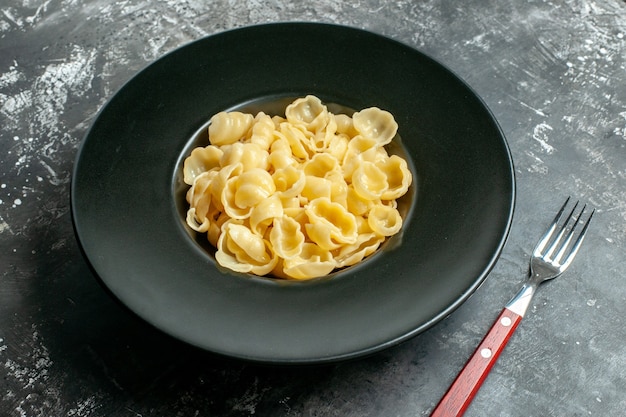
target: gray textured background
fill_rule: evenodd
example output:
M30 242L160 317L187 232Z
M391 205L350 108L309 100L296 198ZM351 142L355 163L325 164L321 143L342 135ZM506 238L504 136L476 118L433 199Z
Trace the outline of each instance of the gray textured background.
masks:
M541 288L526 317L468 411L468 416L618 416L626 411L626 263L626 2L619 0L437 0L385 2L376 0L295 2L271 1L205 1L1 0L0 13L0 416L427 416L526 275L529 253L546 223L567 195L585 200L598 210L593 227L578 258L565 276ZM362 360L330 366L299 369L262 367L213 357L169 339L128 314L99 287L80 255L73 233L69 209L69 185L76 149L100 107L135 73L170 50L204 36L235 27L275 21L309 21L332 22L366 29L397 39L433 56L461 76L481 95L501 125L511 147L516 169L518 197L513 227L502 257L483 286L453 315L429 331L397 347Z

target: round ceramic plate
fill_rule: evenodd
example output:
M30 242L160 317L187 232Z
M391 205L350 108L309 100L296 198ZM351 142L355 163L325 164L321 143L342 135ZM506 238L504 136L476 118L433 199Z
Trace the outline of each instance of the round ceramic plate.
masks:
M427 329L453 311L475 291L492 268L503 247L511 223L515 197L514 174L509 149L497 122L478 96L464 82L434 60L402 43L363 30L326 24L284 23L241 28L204 38L173 51L138 73L104 106L82 143L75 165L72 186L72 211L76 232L89 263L112 294L143 319L172 336L212 352L265 363L321 363L357 357L394 345ZM227 108L278 114L286 101L313 93L338 111L376 106L392 112L398 122L400 139L393 146L407 157L415 181L402 203L405 220L402 234L388 242L383 249L360 264L324 278L301 283L228 272L217 266L210 248L184 224L186 186L181 181L182 162L194 146L206 145L205 125L212 115Z

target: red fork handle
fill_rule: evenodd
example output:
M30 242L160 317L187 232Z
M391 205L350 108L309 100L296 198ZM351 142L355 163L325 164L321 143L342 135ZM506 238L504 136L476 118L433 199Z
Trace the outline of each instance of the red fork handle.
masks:
M431 417L452 417L462 416L482 384L523 317L505 307L463 369L456 378L431 415Z

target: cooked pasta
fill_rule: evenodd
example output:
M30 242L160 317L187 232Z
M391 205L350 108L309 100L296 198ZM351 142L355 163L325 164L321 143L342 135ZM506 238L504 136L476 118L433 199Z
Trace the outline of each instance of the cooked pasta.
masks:
M295 100L285 108L285 117L268 115L262 112L254 116L238 112L219 112L211 118L208 130L210 145L193 150L183 163L183 179L190 187L186 196L189 206L186 221L190 228L200 233L206 233L209 241L216 249L215 258L220 265L234 271L289 279L304 280L326 275L337 269L353 265L375 252L386 239L400 231L403 223L396 200L406 194L412 182L412 176L406 161L398 155L389 155L385 147L396 135L398 125L389 112L373 107L356 112L352 116L331 113L318 97L310 95Z

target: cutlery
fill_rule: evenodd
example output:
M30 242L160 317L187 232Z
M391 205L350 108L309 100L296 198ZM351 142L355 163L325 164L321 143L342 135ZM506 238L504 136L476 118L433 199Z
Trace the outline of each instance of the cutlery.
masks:
M432 413L430 417L441 417L462 416L524 316L537 289L541 283L559 276L569 267L582 244L595 210L592 210L583 224L582 218L586 205L575 215L579 202L576 202L563 222L562 218L570 199L569 197L560 209L546 232L540 239L531 256L530 263L530 277L515 296L508 302L482 341ZM579 224L583 225L579 234L575 237L575 232Z

